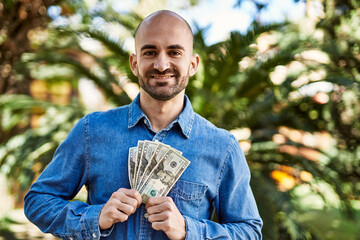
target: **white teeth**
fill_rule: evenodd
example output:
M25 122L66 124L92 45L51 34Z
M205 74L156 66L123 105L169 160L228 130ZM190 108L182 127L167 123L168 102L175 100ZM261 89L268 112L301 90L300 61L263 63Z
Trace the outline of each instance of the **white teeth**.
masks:
M152 76L153 78L160 79L165 79L173 77L171 76Z

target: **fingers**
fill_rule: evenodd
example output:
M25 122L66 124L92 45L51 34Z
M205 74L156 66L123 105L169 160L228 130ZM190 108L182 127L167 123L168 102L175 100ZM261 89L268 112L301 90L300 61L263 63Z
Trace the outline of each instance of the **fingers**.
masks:
M165 232L169 230L171 226L171 219L174 205L173 200L169 197L152 197L154 198L149 198L146 204L146 210L149 215L148 220L148 221L152 223L152 228L156 230L161 230Z
M114 223L126 221L130 215L134 213L141 203L141 198L140 193L133 189L128 189L122 188L117 191L113 193L108 201L101 210L99 218L99 225L101 229L106 229L112 226Z
M174 204L173 199L170 197L151 197L151 199L150 197L146 203L145 207L146 209L152 206L156 206L162 204L166 203L165 204L165 206L170 207L170 205Z
M173 201L170 197L152 197L154 198L149 198L146 204L146 209L149 216L148 221L152 223L152 229L164 231L167 236L171 239L184 239L186 234L185 220L178 209Z
M112 206L112 205L107 208L105 214L106 212L106 216L107 222L111 225L108 227L112 226L112 224L119 222L123 222L127 220L130 214L127 213L123 211L118 209L118 207Z
M170 197L155 197L153 198L149 198L145 207L146 207L147 213L149 214L148 221L152 223L152 227L156 230L160 230L164 231L168 230L169 226L168 222L171 218L174 213L178 212L176 207L173 201Z
M124 194L131 199L135 199L137 203L136 204L137 208L138 207L141 205L142 201L142 199L140 193L134 189L130 189L120 188L117 192Z
M165 232L165 234L170 231L175 230L172 227L172 225L170 221L170 219L167 220L159 222L152 222L152 227L154 230L161 231Z
M167 211L171 211L174 206L175 208L175 205L172 199L173 198L167 197L151 197L153 198L149 198L147 202L145 207L149 215L163 212Z
M110 199L113 199L115 204L118 206L118 210L120 210L130 214L135 212L137 207L139 207L141 203L141 198L140 193L133 189L126 189L122 188L117 191L113 193Z
M129 197L121 193L116 192L112 194L112 195L108 202L112 206L117 210L129 215L135 212L136 210L137 203L136 200Z
M164 222L165 221L170 218L170 212L164 212L160 213L152 214L150 215L149 213L148 221L152 223ZM158 230L160 229L155 229Z

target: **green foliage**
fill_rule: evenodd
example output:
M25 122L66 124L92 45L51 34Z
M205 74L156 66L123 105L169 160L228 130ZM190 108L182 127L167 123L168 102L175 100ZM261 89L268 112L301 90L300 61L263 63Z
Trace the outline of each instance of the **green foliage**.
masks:
M358 226L355 222L350 220L342 215L335 209L327 209L329 210L322 211L316 210L312 210L307 212L301 216L299 216L298 221L305 225L320 236L323 236L322 239L331 240L343 239L352 240L356 240L358 235Z
M0 106L1 126L3 131L7 131L17 125L29 126L32 115L41 113L42 115L39 121L40 126L37 129L29 128L24 132L13 137L8 141L0 146L0 160L1 172L5 174L9 179L17 182L20 188L18 194L27 190L30 185L38 173L43 170L50 161L57 147L65 138L68 133L79 118L83 116L85 112L83 108L76 104L72 104L68 106L61 106L47 102L35 100L29 96L21 95L5 95L0 97Z
M4 239L11 240L15 240L17 239L15 235L10 229L10 225L13 224L18 224L18 222L14 221L11 219L7 217L2 217L4 218L0 218L0 236L4 237Z

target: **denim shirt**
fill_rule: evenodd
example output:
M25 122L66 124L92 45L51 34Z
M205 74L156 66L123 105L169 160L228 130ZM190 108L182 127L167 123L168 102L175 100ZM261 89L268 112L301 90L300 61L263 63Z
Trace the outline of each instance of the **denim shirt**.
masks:
M91 113L80 120L70 132L65 140L58 148L51 162L32 186L25 197L25 215L43 231L64 239L168 239L164 232L152 229L151 224L144 216L146 211L143 203L125 222L115 224L109 229L100 232L98 223L100 211L112 194L120 188L130 188L128 177L128 149L135 146L139 140L157 140L180 150L191 163L171 190L169 194L185 219L186 225L186 239L261 239L262 222L249 184L250 176L248 165L236 139L227 131L218 128L194 112L187 97L185 97L185 106L180 116L166 128L157 133L152 130L149 118L140 110L139 95L131 104L104 112ZM87 202L71 201L84 184L88 192ZM219 223L210 220L215 209Z

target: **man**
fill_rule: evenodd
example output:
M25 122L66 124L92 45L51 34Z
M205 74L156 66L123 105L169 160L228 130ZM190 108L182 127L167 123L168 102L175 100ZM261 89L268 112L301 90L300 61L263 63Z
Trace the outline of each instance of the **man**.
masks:
M185 95L185 89L191 76L196 73L199 63L199 56L193 53L193 37L191 29L183 18L171 11L159 11L146 18L139 26L135 35L136 54L130 56L131 69L138 78L141 89L139 95L130 105L104 112L92 113L80 120L57 150L52 161L33 185L25 198L25 215L43 231L65 239L252 239L261 239L261 229L262 223L249 185L250 173L243 154L235 138L226 131L217 128L194 112L188 99ZM137 145L138 140L157 140L180 150L191 163L166 197L150 197L146 203L142 205L139 192L130 188L127 169L128 149ZM70 202L84 184L88 191L87 203L76 201ZM215 209L220 223L210 220Z

